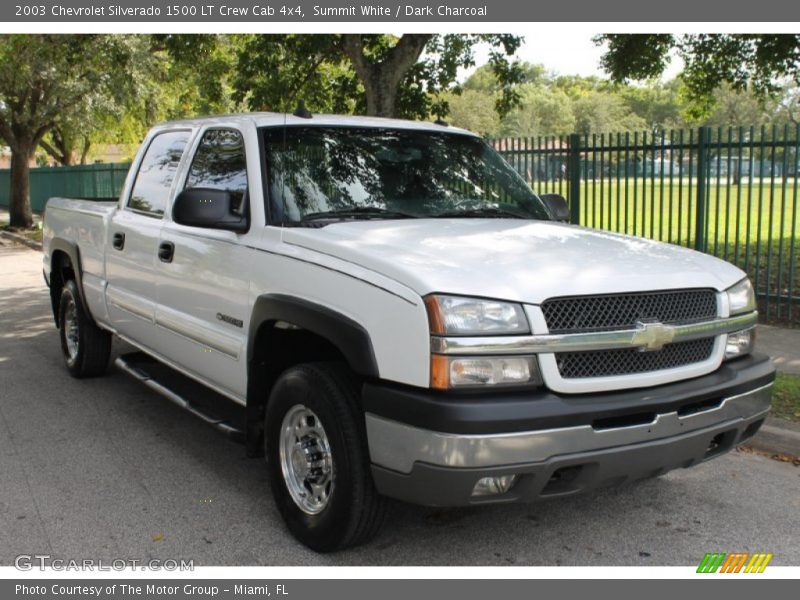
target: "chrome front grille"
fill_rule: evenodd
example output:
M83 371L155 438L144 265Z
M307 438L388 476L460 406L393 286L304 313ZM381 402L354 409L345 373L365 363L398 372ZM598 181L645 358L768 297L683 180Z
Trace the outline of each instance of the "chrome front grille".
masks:
M553 298L546 300L541 306L550 333L573 333L635 328L637 321L656 321L667 324L688 323L714 319L717 315L716 292L710 289L685 289L653 292Z
M658 351L647 352L635 348L599 351L560 353L556 354L556 361L561 377L565 379L604 377L637 374L679 367L707 360L713 352L714 338L703 338L696 340L668 344Z
M684 289L652 292L554 298L546 300L541 306L550 334L570 334L635 329L643 323L656 322L671 325L680 325L713 320L717 317L716 291L709 289ZM561 378L566 379L591 378L642 374L690 365L707 360L711 357L714 346L714 337L703 338L666 344L659 350L649 351L633 348L555 353L556 362Z

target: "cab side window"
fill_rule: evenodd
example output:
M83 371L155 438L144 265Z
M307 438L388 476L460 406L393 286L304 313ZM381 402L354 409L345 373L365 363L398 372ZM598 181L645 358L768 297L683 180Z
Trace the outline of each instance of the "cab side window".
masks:
M184 188L208 188L228 191L233 197L232 205L235 212L243 214L246 209L247 187L247 172L243 137L239 131L228 129L210 129L204 133L196 152Z
M151 140L140 165L128 202L127 207L138 212L157 217L161 217L164 212L176 172L190 135L190 131L173 131L158 134Z

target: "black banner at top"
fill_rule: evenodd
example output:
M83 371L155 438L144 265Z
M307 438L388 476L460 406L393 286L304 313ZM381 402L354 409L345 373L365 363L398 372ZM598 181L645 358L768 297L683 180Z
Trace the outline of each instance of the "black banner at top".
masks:
M800 21L800 3L783 0L760 0L756 5L750 0L672 0L668 2L649 2L645 0L572 0L566 3L547 0L383 0L364 1L276 0L13 0L0 4L0 20L7 22L217 22L245 23L250 22L303 23L380 22L397 23L422 22L733 22Z

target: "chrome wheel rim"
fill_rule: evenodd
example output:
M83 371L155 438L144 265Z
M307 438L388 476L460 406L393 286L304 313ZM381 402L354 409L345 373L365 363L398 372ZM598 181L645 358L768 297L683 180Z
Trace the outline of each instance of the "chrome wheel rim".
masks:
M70 299L66 307L64 314L64 321L62 325L64 332L65 347L67 354L68 361L74 361L78 355L79 349L79 327L77 309L74 300Z
M334 468L330 444L323 425L315 413L303 405L295 405L286 414L282 422L279 445L281 468L285 484L293 500L302 511L310 515L318 514L325 509L333 492L334 478Z

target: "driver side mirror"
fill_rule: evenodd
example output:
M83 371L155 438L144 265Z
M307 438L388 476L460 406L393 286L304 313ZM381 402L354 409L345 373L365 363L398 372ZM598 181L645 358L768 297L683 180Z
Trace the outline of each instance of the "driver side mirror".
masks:
M174 222L189 226L227 230L237 232L246 232L249 228L249 223L246 215L238 214L234 209L234 198L230 191L208 188L190 188L182 190L175 199L172 212Z
M568 204L565 198L558 194L544 194L539 196L553 217L555 221L568 223L570 220L570 212Z

